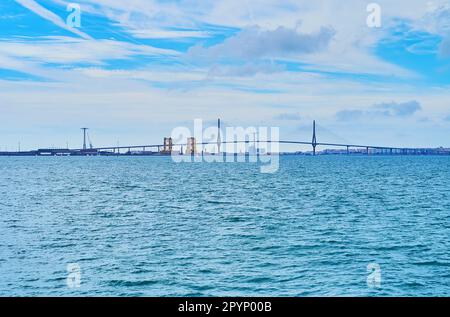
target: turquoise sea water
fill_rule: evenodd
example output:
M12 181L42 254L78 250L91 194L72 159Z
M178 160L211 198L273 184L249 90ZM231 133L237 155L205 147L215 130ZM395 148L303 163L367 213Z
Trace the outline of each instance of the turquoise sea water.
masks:
M319 157L281 157L279 173L262 175L257 164L173 163L169 157L58 157L0 158L0 295L126 296L207 296L211 295L312 296L450 296L450 157L340 157L323 156ZM67 264L74 264L80 268L80 288L67 283ZM381 284L369 284L367 267L371 263L379 264Z

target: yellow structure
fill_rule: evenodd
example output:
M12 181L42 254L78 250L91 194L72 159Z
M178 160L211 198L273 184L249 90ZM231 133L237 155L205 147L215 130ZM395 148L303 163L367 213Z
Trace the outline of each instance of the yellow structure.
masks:
M197 153L196 140L194 137L191 137L187 139L187 145L185 154L188 155L195 155Z
M164 138L164 144L162 153L165 154L171 154L172 152L173 147L173 143L172 138Z

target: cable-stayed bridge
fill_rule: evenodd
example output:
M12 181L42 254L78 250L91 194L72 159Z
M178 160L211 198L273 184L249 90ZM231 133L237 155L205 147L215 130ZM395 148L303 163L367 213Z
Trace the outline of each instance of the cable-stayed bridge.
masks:
M363 150L366 154L370 154L371 151L377 151L378 153L396 155L424 155L439 154L437 153L443 149L421 148L397 147L374 145L369 145L349 143L340 143L318 142L316 127L316 122L313 121L312 141L282 140L254 140L253 143L273 143L293 145L304 145L311 146L312 150L312 155L316 155L318 146L332 147L337 148L343 148L347 154L350 154L352 149L356 149ZM144 152L148 149L156 148L158 153L171 152L172 147L179 147L180 149L189 147L189 142L176 144L172 143L166 143L169 138L165 138L165 143L163 144L157 144L129 146L119 146L94 148L91 150L104 151L112 151L120 153L120 150L128 150L131 154L131 150L140 149ZM246 140L222 141L220 133L221 129L219 118L218 123L218 136L216 142L191 142L191 148L194 144L201 147L211 145L216 145L219 153L221 146L229 144L237 144L244 143L249 144L253 141ZM194 154L194 150L192 152L186 154Z
M205 146L215 146L217 150L211 154L226 153L221 151L221 147L232 144L253 144L254 148L258 148L258 144L271 144L275 143L289 145L294 145L310 146L312 151L305 153L310 155L323 154L327 154L327 150L320 153L317 152L317 147L331 147L341 149L340 154L361 154L406 155L450 155L450 149L438 148L422 148L400 147L347 143L319 142L318 140L315 121L313 121L312 137L311 141L293 140L261 140L254 138L253 142L248 139L244 140L222 141L220 132L221 128L220 118L218 120L217 129L217 141L213 142L198 142L192 137L187 139L186 143L173 143L171 138L164 138L164 142L160 144L128 145L117 146L93 147L89 138L89 143L90 147L86 147L86 130L89 128L82 128L83 132L83 148L73 149L39 149L34 151L0 152L1 156L16 156L37 155L41 156L62 155L87 156L94 155L156 155L154 154L167 155L176 152L175 149L179 149L179 154L189 155L202 154Z

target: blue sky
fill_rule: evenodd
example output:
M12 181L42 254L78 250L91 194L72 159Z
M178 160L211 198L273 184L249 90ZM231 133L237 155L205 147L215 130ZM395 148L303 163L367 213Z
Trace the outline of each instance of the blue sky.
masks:
M22 149L52 146L80 146L80 127L89 125L94 145L145 144L158 142L175 127L200 118L210 122L219 116L230 126L278 126L283 139L309 140L312 119L319 121L319 140L332 142L346 140L351 142L398 146L450 146L450 5L450 1L380 1L382 24L380 28L371 28L366 25L368 1L356 0L343 1L264 0L191 1L117 0L77 1L81 9L81 28L73 28L66 24L68 0L7 0L0 3L0 149L16 149L20 141Z

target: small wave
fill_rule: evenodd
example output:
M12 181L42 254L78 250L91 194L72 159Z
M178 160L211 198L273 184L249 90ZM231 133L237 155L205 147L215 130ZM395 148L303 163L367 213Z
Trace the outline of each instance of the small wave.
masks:
M152 280L140 280L136 281L124 280L111 280L107 282L108 285L114 287L126 287L145 286L154 285L159 283L158 281Z
M241 217L240 217L234 216L236 217L230 217L226 219L230 222L241 222L245 221L245 218Z
M226 201L211 200L207 200L206 203L216 205L232 205L233 203L234 202Z
M448 262L443 262L435 260L432 260L428 261L424 261L416 262L412 263L415 265L422 266L443 266L450 267L450 263Z
M253 277L255 278L251 278L246 281L246 282L251 283L264 283L271 282L272 280L271 278L267 277Z

